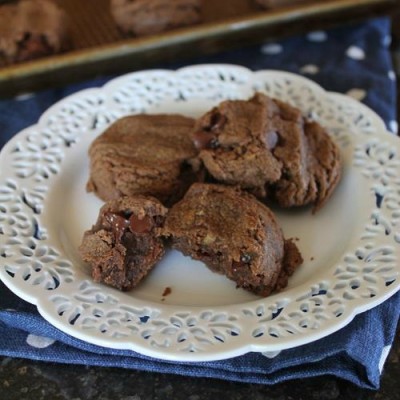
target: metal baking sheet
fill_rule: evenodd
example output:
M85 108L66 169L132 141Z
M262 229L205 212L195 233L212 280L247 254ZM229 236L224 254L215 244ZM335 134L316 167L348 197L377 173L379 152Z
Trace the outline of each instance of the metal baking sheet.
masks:
M0 61L0 97L12 96L18 93L52 87L56 87L105 74L121 73L154 66L158 63L181 60L190 60L191 56L214 53L223 50L250 44L267 38L278 37L311 29L323 28L347 21L388 12L397 4L397 0L327 0L323 1L297 0L291 6L284 0L285 6L280 6L278 0L274 0L275 6L269 10L264 10L257 6L254 0L204 0L203 13L203 22L198 25L167 32L155 36L125 38L117 28L109 12L109 0L56 0L72 17L71 29L72 49L66 53L43 58L39 60L12 65Z

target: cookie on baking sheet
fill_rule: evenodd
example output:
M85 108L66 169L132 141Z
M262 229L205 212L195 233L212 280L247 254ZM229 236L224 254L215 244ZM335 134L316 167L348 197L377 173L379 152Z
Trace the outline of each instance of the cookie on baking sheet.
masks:
M20 62L39 58L61 52L67 49L69 45L68 30L68 18L65 12L53 2L48 0L22 0L16 3L5 4L0 6L0 54L4 56L8 62Z
M161 235L167 238L173 247L194 259L204 262L211 270L225 275L240 287L262 296L266 296L276 290L284 288L287 284L288 278L302 262L302 256L294 243L290 240L285 240L282 232L271 210L250 194L233 187L211 184L195 183L190 188L183 199L171 208L166 218L164 226L161 230Z
M123 32L140 36L160 33L169 30L199 23L201 19L201 4L202 0L111 0L111 12L117 25Z
M101 209L96 224L85 233L79 250L83 260L91 266L94 281L101 282L121 290L129 290L138 285L161 258L164 253L164 246L162 240L157 237L158 228L163 224L167 210L163 205L154 198L141 196L122 198L108 202Z
M128 195L142 194L154 196L166 204L171 204L183 196L184 192L197 177L187 160L194 157L197 152L190 138L190 133L194 126L194 119L174 114L145 115L141 114L121 118L112 125L93 142L89 150L90 164L90 177L87 188L105 201Z

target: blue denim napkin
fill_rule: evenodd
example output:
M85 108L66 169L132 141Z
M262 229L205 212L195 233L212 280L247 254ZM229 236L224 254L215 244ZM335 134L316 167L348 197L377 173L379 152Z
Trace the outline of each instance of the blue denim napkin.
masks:
M142 370L268 384L275 383L290 379L312 377L320 375L334 375L365 388L378 389L383 365L394 338L400 311L400 293L370 311L360 314L347 326L334 334L310 344L283 351L273 358L253 353L227 360L213 362L177 363L150 358L130 351L109 349L89 344L64 334L45 321L38 313L35 307L19 299L0 282L0 355L66 363L133 368ZM390 21L384 18L367 21L361 24L324 31L319 31L275 42L267 41L261 45L192 61L191 64L212 62L240 64L253 69L281 69L304 75L322 85L325 89L349 94L366 104L377 112L386 123L389 131L397 134L395 74L393 70L389 51L390 39ZM59 99L84 88L102 85L109 77L42 93L20 95L14 99L0 101L0 147L21 129L37 121L42 112ZM174 68L181 65L162 66Z

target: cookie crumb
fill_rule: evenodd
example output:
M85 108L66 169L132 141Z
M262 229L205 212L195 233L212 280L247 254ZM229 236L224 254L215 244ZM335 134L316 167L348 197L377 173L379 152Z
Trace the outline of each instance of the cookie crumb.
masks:
M161 295L164 297L165 297L171 294L172 293L172 289L170 287L166 287L164 290L163 294Z

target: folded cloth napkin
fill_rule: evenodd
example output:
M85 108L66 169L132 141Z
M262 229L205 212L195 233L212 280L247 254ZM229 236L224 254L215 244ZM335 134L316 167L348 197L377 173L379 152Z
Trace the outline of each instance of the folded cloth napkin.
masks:
M303 378L324 375L335 375L362 387L375 389L379 387L380 374L394 337L399 317L400 303L400 292L381 305L359 315L347 326L334 334L310 344L283 351L273 358L268 354L251 353L228 360L212 362L179 363L160 360L140 355L130 351L109 349L89 344L64 334L45 321L38 313L35 307L19 299L0 283L0 355L66 363L133 368L148 371L217 378L246 382L269 384L295 378ZM346 93L365 103L379 114L393 133L397 134L395 77L388 48L390 44L390 21L385 18L378 18L356 25L324 31L318 31L276 42L267 42L262 45L196 60L192 63L212 62L241 64L253 69L281 69L305 75L319 83L328 90ZM98 86L108 80L104 78L57 90L19 96L15 99L0 101L0 142L1 146L14 134L24 127L34 123L45 109L60 98L86 87Z

